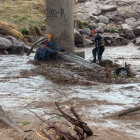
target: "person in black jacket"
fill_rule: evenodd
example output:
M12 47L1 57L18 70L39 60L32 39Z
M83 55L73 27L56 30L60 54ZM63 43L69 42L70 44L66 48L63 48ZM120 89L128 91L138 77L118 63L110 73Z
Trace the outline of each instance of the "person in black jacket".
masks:
M46 51L45 42L41 42L40 45L40 46L37 50L34 58L35 60L39 60L43 61L46 60Z
M93 63L96 63L96 53L98 56L99 65L102 65L102 56L105 49L104 44L104 39L101 33L97 33L96 30L92 29L94 30L91 30L91 34L94 38L93 43L95 44L95 48L92 50L93 58Z

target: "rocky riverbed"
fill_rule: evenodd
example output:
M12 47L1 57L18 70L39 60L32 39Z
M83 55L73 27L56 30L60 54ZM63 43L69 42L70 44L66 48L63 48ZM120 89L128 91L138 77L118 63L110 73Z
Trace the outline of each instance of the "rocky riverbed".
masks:
M107 46L128 45L131 41L132 42L137 45L140 45L140 10L139 12L140 6L140 2L136 0L132 1L121 1L123 0L116 1L106 0L104 1L93 0L83 3L77 4L74 9L75 13L74 12L75 20L75 42L77 47L79 47L90 46L91 42L88 37L90 34L90 29L95 29L100 32L102 32L105 38L105 42L106 46Z

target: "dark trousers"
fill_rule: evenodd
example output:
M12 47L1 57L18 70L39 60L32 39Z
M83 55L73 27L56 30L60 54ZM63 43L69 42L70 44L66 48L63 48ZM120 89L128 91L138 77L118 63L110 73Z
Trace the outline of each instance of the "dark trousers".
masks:
M53 49L49 48L47 48L46 51L46 58L47 60L51 59L55 59L57 56L57 51Z
M93 57L94 59L93 58L93 63L96 63L96 53L98 56L99 65L102 65L102 55L105 49L103 45L102 47L97 47L92 50Z

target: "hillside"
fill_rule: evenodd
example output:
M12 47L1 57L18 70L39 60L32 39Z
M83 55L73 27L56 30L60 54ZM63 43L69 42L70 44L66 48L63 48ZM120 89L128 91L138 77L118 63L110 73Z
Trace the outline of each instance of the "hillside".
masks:
M0 22L4 21L5 22L9 24L13 24L17 26L18 27L18 31L26 35L29 35L28 31L29 32L33 32L30 34L34 34L33 28L37 28L43 26L42 28L44 28L41 30L45 30L44 22L45 18L45 1L43 0L2 0L4 1L0 1ZM1 32L0 34L2 34Z

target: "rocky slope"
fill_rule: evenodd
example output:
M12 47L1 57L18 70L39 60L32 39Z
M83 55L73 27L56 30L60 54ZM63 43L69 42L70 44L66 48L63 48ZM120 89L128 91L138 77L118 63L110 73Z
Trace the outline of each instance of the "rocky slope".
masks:
M99 1L91 0L93 1L88 1L81 4L81 3L76 5L75 10L76 11L74 15L76 20L75 21L75 27L76 29L75 34L76 42L77 46L85 46L90 45L91 42L89 40L87 41L90 31L89 29L95 29L103 33L105 38L105 42L107 46L126 45L130 42L132 42L136 44L136 45L140 45L140 2L138 1L126 1L122 0L116 1L107 0L103 1ZM84 26L85 27L81 27L79 23L81 21ZM83 39L83 34L85 35ZM83 28L82 30L80 29Z

